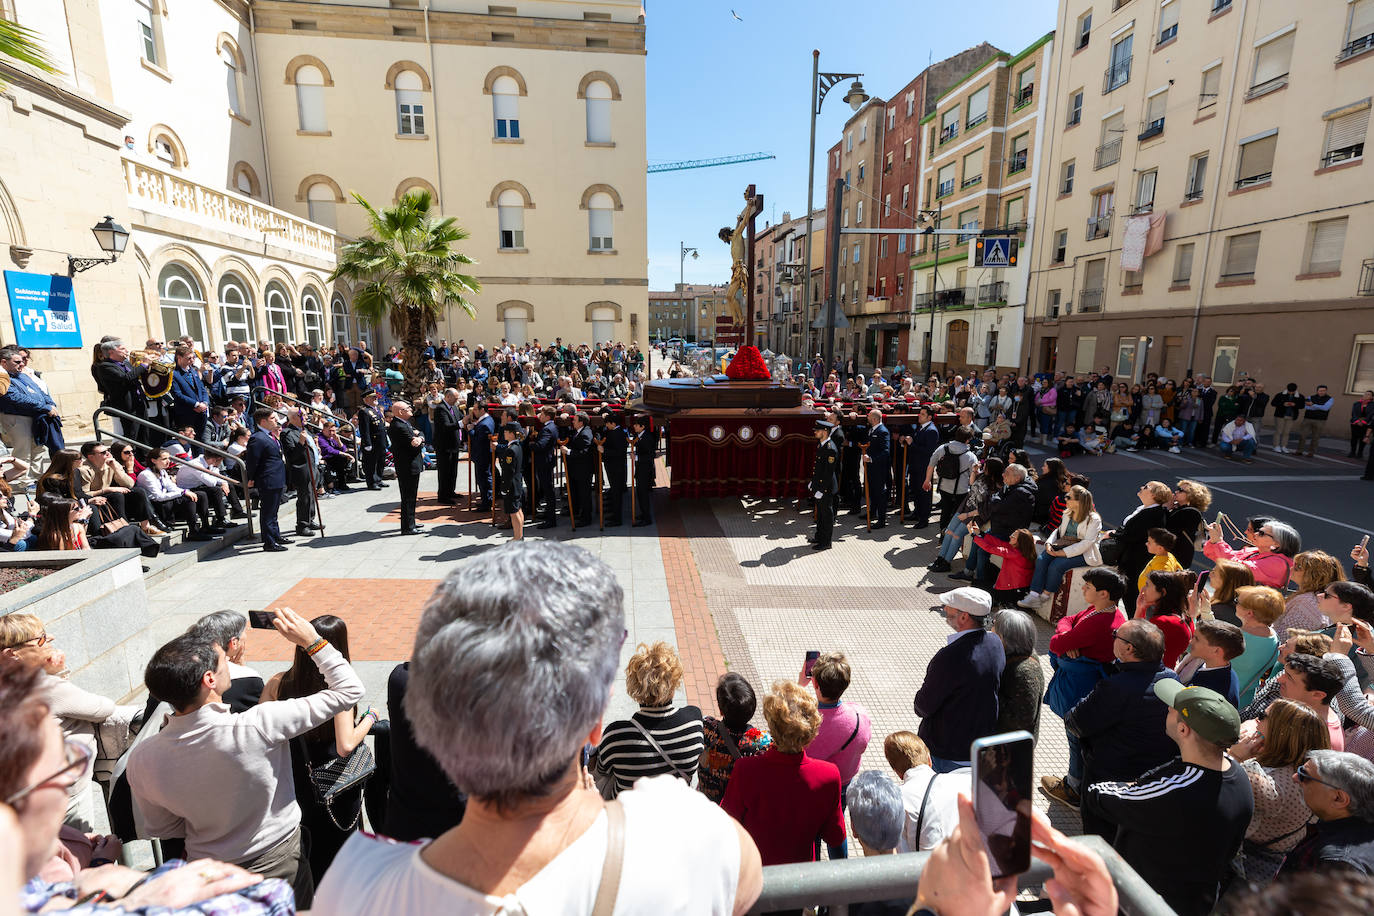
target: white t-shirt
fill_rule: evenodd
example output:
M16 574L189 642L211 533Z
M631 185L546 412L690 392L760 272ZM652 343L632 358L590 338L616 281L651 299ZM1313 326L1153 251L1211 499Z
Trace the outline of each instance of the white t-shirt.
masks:
M440 914L458 916L587 916L592 912L606 852L607 818L603 811L589 828L517 891L504 897L485 895L435 871L420 856L424 843L405 844L359 832L345 843L317 891L311 911L318 916L391 916L398 914ZM614 914L731 914L739 878L740 848L734 822L719 807L672 775L640 779L631 790L619 794L626 816L624 859Z
M960 791L971 797L971 769L963 768L939 775L925 803L924 819L920 817L921 804L931 779L937 776L929 765L921 765L908 770L904 776L901 788L905 811L905 819L896 852L902 853L930 850L951 834L959 820L957 800ZM916 836L918 820L921 824L920 836Z

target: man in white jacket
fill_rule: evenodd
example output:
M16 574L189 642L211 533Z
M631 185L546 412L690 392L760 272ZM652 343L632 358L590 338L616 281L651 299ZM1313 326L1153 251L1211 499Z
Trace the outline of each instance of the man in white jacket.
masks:
M1247 463L1251 463L1258 444L1254 426L1244 416L1237 416L1222 427L1218 439L1218 446L1222 455L1234 460L1237 454Z
M144 674L151 695L175 709L159 733L136 746L130 754L127 772L133 795L149 834L154 837L185 837L187 859L211 858L234 863L260 875L291 881L299 909L310 908L315 885L301 843L301 814L295 798L289 740L331 720L336 713L354 706L364 696L364 686L339 650L320 637L312 624L288 608L280 608L272 622L278 631L312 658L326 681L326 689L304 698L266 702L235 715L221 699L232 682L228 661L221 646L194 632L179 636L156 651Z

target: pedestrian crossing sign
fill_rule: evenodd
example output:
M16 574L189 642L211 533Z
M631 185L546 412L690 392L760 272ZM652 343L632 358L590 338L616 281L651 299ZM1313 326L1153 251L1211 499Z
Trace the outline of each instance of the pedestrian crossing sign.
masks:
M975 243L975 266L1005 268L1017 266L1018 239L1008 236L979 237Z

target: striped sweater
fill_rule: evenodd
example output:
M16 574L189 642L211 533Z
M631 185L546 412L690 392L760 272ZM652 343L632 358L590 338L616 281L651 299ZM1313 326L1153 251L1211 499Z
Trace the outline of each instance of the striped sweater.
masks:
M597 771L604 775L613 775L621 792L627 790L640 777L674 773L672 768L629 720L619 720L606 726L597 752ZM695 772L704 746L701 709L691 705L678 708L666 705L652 707L644 706L631 717L658 742L680 772L690 775Z

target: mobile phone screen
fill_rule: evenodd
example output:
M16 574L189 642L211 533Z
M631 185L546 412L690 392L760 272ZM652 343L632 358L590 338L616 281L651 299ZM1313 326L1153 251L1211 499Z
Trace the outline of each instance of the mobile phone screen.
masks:
M814 666L819 657L819 651L815 650L811 650L806 653L804 661L803 674L806 677L810 677Z
M267 629L274 629L273 621L275 616L274 612L269 610L248 611L249 623L252 628Z
M999 878L1021 874L1029 869L1031 850L1031 785L1033 754L1033 738L1027 732L1015 732L980 740L974 744L974 803L976 818L991 860L993 878Z

